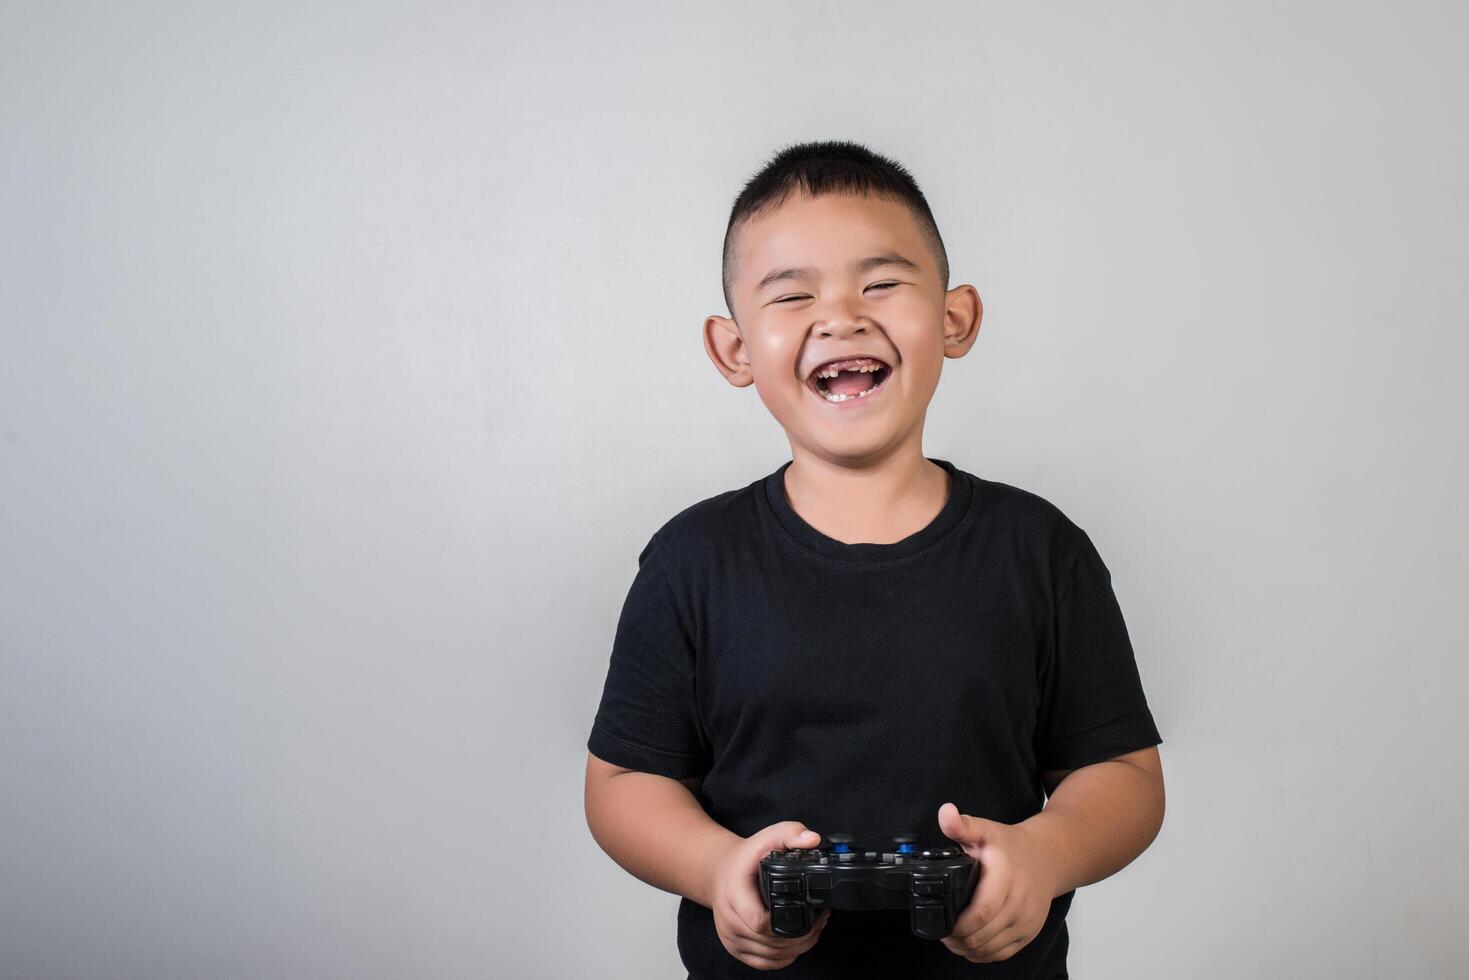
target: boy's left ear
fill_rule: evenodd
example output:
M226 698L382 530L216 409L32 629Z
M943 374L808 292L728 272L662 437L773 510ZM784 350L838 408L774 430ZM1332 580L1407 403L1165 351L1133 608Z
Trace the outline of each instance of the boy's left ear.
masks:
M736 323L732 318L712 314L704 320L703 329L706 352L717 369L734 387L744 387L754 382L745 345Z
M947 291L945 295L944 339L946 356L955 358L963 356L974 345L983 315L983 306L977 291L971 284L962 284Z

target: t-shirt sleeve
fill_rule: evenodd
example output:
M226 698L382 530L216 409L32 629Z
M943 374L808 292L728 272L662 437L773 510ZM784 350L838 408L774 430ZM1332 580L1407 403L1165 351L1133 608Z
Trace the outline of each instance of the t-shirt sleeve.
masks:
M1145 696L1123 615L1112 587L1110 573L1086 533L1075 527L1076 540L1054 592L1056 597L1049 649L1042 658L1040 674L1040 705L1035 740L1035 757L1040 771L1073 769L1162 743Z
M696 710L696 651L686 609L681 608L669 564L655 533L639 557L639 567L619 617L603 692L588 741L589 752L614 765L678 779L703 775L709 770L709 753Z

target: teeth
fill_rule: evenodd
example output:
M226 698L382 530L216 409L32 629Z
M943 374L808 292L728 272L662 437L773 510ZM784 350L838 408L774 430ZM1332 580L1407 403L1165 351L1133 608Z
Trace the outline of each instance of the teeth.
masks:
M879 363L871 362L869 363L845 370L858 373L871 373L882 369L885 365ZM837 369L831 368L821 370L815 373L814 377L821 378L835 378L841 372Z
M835 394L818 389L817 393L827 401L833 403L839 403L854 398L863 398L877 391L883 385L880 383L873 387L865 390L855 395Z

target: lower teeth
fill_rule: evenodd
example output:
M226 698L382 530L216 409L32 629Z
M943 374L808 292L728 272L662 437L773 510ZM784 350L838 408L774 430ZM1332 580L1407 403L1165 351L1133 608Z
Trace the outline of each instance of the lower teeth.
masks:
M854 395L844 394L832 394L823 389L818 392L826 401L833 403L839 403L854 398L862 398L874 393L886 380L885 378L872 387Z

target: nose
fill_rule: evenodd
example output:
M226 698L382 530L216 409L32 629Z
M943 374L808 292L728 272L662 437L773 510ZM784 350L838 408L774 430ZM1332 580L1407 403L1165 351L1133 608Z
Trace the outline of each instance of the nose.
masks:
M815 335L836 340L841 340L849 337L866 335L868 328L861 320L847 318L845 319L828 319L817 324L814 330Z
M856 309L859 304L847 298L836 298L829 303L830 313L816 322L814 332L819 336L841 339L847 337L866 333L869 327L865 319Z

